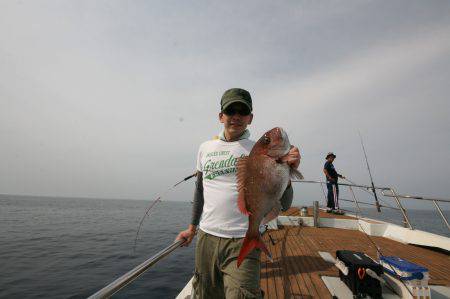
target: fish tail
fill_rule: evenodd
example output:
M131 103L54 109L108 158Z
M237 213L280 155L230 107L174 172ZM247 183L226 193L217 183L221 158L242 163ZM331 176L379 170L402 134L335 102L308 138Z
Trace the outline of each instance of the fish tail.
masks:
M239 254L237 263L237 267L239 267L245 258L253 249L258 248L262 250L269 258L271 261L272 259L271 255L270 253L262 240L260 235L258 231L258 233L254 235L251 235L247 233L245 237Z

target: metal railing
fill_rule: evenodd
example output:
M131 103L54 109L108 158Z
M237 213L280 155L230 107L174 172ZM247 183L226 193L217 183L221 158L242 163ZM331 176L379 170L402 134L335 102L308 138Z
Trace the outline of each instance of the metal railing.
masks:
M341 186L348 187L352 195L353 200L345 199L338 199L344 201L353 202L360 213L361 212L360 205L361 204L374 206L378 206L375 204L358 201L357 197L356 197L352 187L360 188L372 194L373 189L381 191L382 195L389 198L394 198L397 205L397 207L393 207L386 205L379 204L379 206L384 208L388 208L398 210L402 213L404 226L409 228L414 229L410 221L406 210L401 203L401 199L412 199L422 201L432 201L438 213L449 230L450 230L450 225L438 203L439 202L450 203L450 199L435 198L419 196L397 194L393 188L389 187L381 187L356 184L352 182L353 183L337 183ZM294 180L291 182L302 183L320 184L324 191L323 187L327 183L323 181L309 180Z
M412 199L428 201L432 201L434 204L436 209L446 225L449 230L450 230L450 226L448 221L443 213L441 208L437 202L441 202L450 203L450 199L432 198L420 196L405 195L401 195L397 194L391 189L390 188L391 194L386 194L386 191L382 191L383 196L390 197L394 197L406 199Z
M142 263L123 275L118 278L112 282L89 297L88 299L108 298L133 281L146 271L150 267L169 254L182 245L185 241L185 239L177 241L173 243Z

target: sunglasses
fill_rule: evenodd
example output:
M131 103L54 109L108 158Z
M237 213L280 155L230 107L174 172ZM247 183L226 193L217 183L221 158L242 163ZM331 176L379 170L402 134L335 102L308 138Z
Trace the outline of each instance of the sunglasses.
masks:
M228 107L222 112L225 114L229 116L233 116L236 114L238 114L242 116L246 116L250 115L251 111L246 107Z

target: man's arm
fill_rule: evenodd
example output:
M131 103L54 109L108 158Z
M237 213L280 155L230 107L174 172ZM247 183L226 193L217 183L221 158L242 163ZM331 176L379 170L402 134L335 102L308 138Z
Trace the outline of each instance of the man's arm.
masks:
M203 189L203 183L202 172L198 171L197 174L196 188L195 188L193 204L192 210L192 214L191 223L187 229L179 233L176 239L177 240L184 238L187 241L182 246L188 246L193 239L196 233L203 209L204 202Z
M197 172L197 176L196 187L194 194L193 206L192 211L191 225L195 226L196 227L199 223L203 209L204 202L203 187L203 183L202 172Z

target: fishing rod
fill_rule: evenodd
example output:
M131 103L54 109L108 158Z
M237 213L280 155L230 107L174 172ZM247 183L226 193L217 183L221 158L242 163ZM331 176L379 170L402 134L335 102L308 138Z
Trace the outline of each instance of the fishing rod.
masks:
M367 167L369 175L371 181L372 189L374 195L376 206L378 212L381 212L381 210L377 195L373 180L373 179L368 161L367 155L365 149L361 133L358 131L362 147L364 154Z
M134 253L135 251L139 233L143 223L145 219L149 214L150 211L155 207L157 203L161 202L161 198L165 196L168 192L172 190L180 184L196 176L197 176L197 171L193 173L193 174L186 177L165 190L162 194L152 201L152 202L147 209L145 214L144 215L141 219L136 234L134 242L133 251Z
M363 214L361 210L359 210L359 214L357 211L355 214L357 221L357 223L360 229L372 245L374 246L377 253L378 259L380 259L380 257L385 256L382 252L380 247L377 244L367 232L361 224L360 219ZM394 274L395 278L400 281L407 291L411 296L411 297L415 297L411 290L407 287L406 283L401 279L401 277L394 267L390 264L386 264ZM380 277L373 277L383 282L384 282L387 287L392 291L396 294L396 292L392 286L387 280ZM352 189L350 189L352 193L353 193Z

